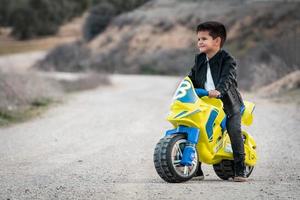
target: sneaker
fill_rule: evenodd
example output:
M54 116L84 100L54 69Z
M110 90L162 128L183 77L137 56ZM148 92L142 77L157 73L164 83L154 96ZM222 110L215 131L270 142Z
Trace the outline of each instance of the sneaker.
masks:
M234 182L246 182L247 180L246 171L244 162L239 162L235 164L235 175L233 179Z
M233 179L234 182L246 182L247 181L247 177L245 171L246 170L240 170L240 171L236 173Z
M243 176L235 176L233 179L234 182L247 182L247 177Z

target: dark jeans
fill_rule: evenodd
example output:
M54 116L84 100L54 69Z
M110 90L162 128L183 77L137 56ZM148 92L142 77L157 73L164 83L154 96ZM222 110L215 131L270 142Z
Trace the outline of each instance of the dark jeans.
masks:
M244 175L245 168L244 159L245 159L244 146L241 129L241 113L236 113L227 118L226 125L227 131L229 135L231 142L235 166L235 175L238 176ZM203 174L202 170L201 169L201 162L199 168L197 175L198 174L199 175Z
M231 142L233 153L234 161L235 165L235 169L236 175L243 175L245 168L244 159L245 161L244 145L241 129L241 113L239 112L232 115L228 118L227 117L226 125L227 131L229 135Z

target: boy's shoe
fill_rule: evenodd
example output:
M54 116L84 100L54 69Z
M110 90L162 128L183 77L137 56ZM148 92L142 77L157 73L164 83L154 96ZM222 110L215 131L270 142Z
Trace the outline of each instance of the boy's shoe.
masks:
M245 168L237 168L236 171L235 177L233 179L234 182L246 182L247 180L246 171L245 173Z
M235 176L233 179L234 182L247 182L248 181L246 176Z
M234 182L245 182L247 181L246 170L244 162L237 162L239 163L235 163L235 175L233 179Z

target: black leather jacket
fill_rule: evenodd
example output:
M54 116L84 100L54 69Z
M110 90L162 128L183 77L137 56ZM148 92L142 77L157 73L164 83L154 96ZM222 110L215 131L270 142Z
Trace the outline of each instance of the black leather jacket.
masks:
M240 111L241 106L243 105L243 101L241 96L238 90L237 79L236 61L234 59L229 53L224 50L219 50L209 61L210 67L213 80L215 87L221 94L221 100L222 100L225 113L229 116ZM195 88L204 88L204 84L206 80L207 67L206 54L202 53L195 56L195 63L188 76L192 81Z

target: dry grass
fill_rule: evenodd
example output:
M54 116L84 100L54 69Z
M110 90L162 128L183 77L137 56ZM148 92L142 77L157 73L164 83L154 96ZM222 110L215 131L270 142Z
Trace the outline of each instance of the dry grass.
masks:
M257 93L260 96L273 101L283 103L293 103L300 104L300 70L297 70L270 84L258 90Z
M53 102L59 101L62 96L63 91L60 85L56 82L52 80L43 78L34 73L18 73L10 71L8 72L0 72L0 126L7 125L14 122L18 122L23 121L39 114L44 110Z
M41 39L36 39L25 41L19 41L11 39L3 39L5 38L0 39L0 55L4 55L11 54L26 52L35 51L47 50L52 48L60 44L74 42L77 38L75 37L49 37Z
M16 123L24 122L35 117L42 115L45 111L49 109L51 105L55 105L55 104L60 102L58 101L54 101L50 99L41 99L33 102L29 105L18 109L16 110L8 111L4 111L0 110L0 127L3 126L8 126L13 124Z
M29 73L29 72L16 73L18 72L9 71L11 72L0 72L0 109L3 111L13 111L31 104L36 101L38 101L41 99L58 99L62 96L63 91L60 85L55 81L41 77L37 74L33 72Z
M18 122L22 122L37 116L45 112L50 106L63 101L63 97L65 93L80 91L84 90L93 89L101 85L106 85L110 84L108 76L104 74L88 73L83 74L63 73L45 73L27 72L17 73L12 71L2 72L0 70L0 126L6 126Z

